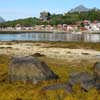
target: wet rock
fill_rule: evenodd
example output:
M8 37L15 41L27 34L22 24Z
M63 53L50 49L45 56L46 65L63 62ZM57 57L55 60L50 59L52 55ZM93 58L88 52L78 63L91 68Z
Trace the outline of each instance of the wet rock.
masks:
M57 79L58 77L45 63L39 60L35 57L29 56L25 57L16 57L12 58L12 59L9 66L9 80L12 82L16 82L16 81L20 82L19 81L27 83L26 82L38 83L37 82L44 80Z
M44 54L36 53L31 56L36 57L44 57L45 55Z
M91 55L88 53L82 53L82 55Z

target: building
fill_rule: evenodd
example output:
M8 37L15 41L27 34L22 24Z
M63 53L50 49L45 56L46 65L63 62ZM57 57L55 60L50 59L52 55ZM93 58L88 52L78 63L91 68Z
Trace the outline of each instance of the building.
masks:
M19 31L22 29L21 25L19 24L18 23L15 27L16 30Z
M64 30L63 29L63 25L59 24L57 26L57 30L60 31Z
M40 18L42 21L46 21L50 19L50 13L48 12L44 12L46 11L40 13Z
M85 19L82 23L86 26L89 26L91 22L92 21L86 20Z
M90 25L91 31L99 31L100 30L98 26L96 25L98 24L92 23Z

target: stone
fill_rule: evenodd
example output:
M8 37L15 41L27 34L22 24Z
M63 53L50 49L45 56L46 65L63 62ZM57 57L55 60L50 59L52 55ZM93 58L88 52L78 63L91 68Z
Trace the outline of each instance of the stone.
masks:
M92 88L95 87L95 80L94 76L86 72L82 72L78 73L72 73L69 78L69 81L66 83L58 84L49 86L42 88L45 90L52 90L61 89L61 88L66 90L67 92L71 93L73 90L72 89L74 85L79 84L80 84L81 88L86 91L87 91Z
M95 88L98 90L100 90L100 62L97 62L95 63L93 69L94 67L93 71L93 75L89 74L91 73L85 72L75 72L70 74L69 79L67 83L58 84L45 87L44 89L47 90L53 90L62 88L68 90L66 91L71 93L73 90L72 89L74 85L79 84L80 84L80 86L84 91L88 92L90 90L88 89Z
M62 84L51 85L43 88L42 90L44 91L49 90L55 90L60 89L64 89L68 92L71 93L72 91L72 86L70 84L66 83L62 83Z
M94 74L96 82L96 88L99 89L100 89L100 62L96 62L94 66Z
M13 57L9 65L9 81L12 82L22 82L26 83L27 82L36 83L40 81L53 79L57 79L59 77L48 67L49 66L35 57L29 56L25 56L27 57Z
M31 56L36 57L44 57L45 55L44 54L36 53Z
M70 76L69 80L70 78L69 83L69 85L70 83L72 87L73 86L77 84L80 84L82 89L83 89L87 91L95 86L95 77L92 75L86 72L82 72L78 73L75 73L71 75Z

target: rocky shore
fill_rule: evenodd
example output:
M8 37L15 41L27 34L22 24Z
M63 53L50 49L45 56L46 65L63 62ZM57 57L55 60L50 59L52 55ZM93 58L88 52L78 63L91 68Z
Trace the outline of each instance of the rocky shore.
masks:
M8 42L10 43L4 42L0 42L0 54L14 55L19 56L21 55L26 56L32 55L36 53L39 53L44 55L50 58L63 59L72 60L77 59L75 60L80 59L100 59L100 51L98 51L91 49L82 49L84 48L76 49L65 48L59 47L51 47L53 46L48 47L48 42L47 44L45 43L34 43L28 42L26 43L22 42L24 43L20 42L18 43L10 42L12 43Z

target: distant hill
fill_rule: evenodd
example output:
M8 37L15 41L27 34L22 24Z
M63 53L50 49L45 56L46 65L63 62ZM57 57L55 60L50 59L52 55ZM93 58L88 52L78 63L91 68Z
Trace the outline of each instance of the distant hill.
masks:
M76 7L77 8L72 9L69 11L70 13L77 12L87 12L91 9L84 7L86 6L80 5Z
M75 24L80 21L86 20L90 20L92 22L96 20L96 21L100 21L100 9L96 8L90 8L92 9L87 8L82 5L79 6L74 9L70 10L70 11L63 14L50 14L49 17L50 19L46 21L44 21L39 18L33 17L22 19L20 19L12 21L6 21L5 23L0 23L0 27L14 27L18 24L20 24L22 26L29 27L37 25L49 25L47 24L54 26L52 25L65 24ZM4 20L2 21L4 22Z
M1 16L0 18L0 23L6 22L5 21Z

